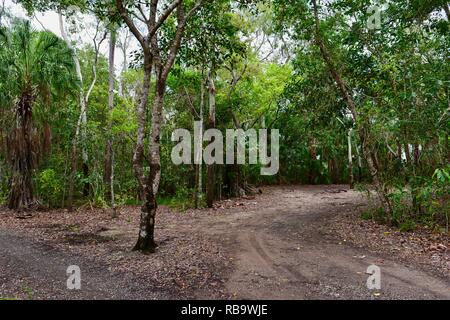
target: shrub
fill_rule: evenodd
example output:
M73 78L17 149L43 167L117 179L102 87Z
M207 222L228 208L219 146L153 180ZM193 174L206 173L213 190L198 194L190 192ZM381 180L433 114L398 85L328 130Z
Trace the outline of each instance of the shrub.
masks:
M38 186L37 190L40 198L44 203L50 207L54 207L59 205L62 198L62 194L64 189L64 186L61 179L57 174L55 170L51 169L46 169L38 174L37 179L37 186Z

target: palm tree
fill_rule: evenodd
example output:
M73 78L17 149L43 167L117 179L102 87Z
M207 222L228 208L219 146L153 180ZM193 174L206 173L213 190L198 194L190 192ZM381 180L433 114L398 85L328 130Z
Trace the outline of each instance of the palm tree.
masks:
M33 123L33 114L34 108L48 106L59 96L66 95L78 86L71 52L66 43L51 32L38 32L33 30L28 21L18 20L13 25L10 30L0 29L0 107L12 116L10 118L13 122L8 133L7 146L7 158L11 168L10 191L8 204L9 208L21 211L29 209L35 202L32 184L33 169L36 169L38 157L40 156L39 137Z

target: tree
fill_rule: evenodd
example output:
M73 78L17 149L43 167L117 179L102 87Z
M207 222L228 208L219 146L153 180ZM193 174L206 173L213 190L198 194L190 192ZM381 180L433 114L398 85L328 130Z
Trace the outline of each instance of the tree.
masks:
M11 31L1 29L0 39L2 43L0 51L1 60L0 69L0 82L4 87L0 93L3 102L2 105L13 108L14 120L15 124L9 134L8 143L8 158L12 172L10 184L10 192L8 204L9 208L21 211L29 209L36 203L33 191L32 177L41 153L39 149L38 137L33 122L33 112L36 107L43 107L51 102L65 91L72 91L79 86L74 75L73 53L63 41L50 32L37 32L32 29L29 22L20 21L16 23Z
M114 109L114 97L115 93L114 89L115 83L115 68L114 63L115 59L116 37L116 30L111 30L110 33L109 58L109 62L108 105L109 114L108 133L109 136L107 141L106 150L105 161L104 180L106 185L106 189L107 199L109 199L113 213L113 217L117 216L116 215L114 187L114 159L113 138L112 127L113 125L112 120L112 116Z
M100 47L106 36L106 32L101 36L102 32L100 30L100 21L97 20L96 25L96 30L92 40L95 53L92 69L93 79L86 92L84 86L84 82L79 59L76 50L72 45L72 43L68 36L65 28L64 19L61 8L58 9L59 22L61 34L66 43L74 52L73 57L76 68L77 76L81 84L79 95L80 113L75 132L74 138L72 144L72 168L69 181L68 204L70 210L72 209L74 192L75 176L77 171L78 153L78 148L81 144L82 167L85 179L89 177L88 154L86 145L87 135L87 115L89 103L89 99L93 89L97 81L97 66ZM85 182L83 192L84 196L88 196L89 192L89 183Z
M200 14L200 18L191 23L187 32L189 36L187 40L181 49L181 63L195 68L199 69L202 77L201 82L200 99L200 112L193 110L200 120L202 125L201 131L203 131L203 102L204 104L203 92L205 84L208 92L208 105L209 109L207 126L209 130L216 128L217 111L216 100L217 93L216 82L217 71L222 68L227 60L244 55L246 47L239 37L239 32L243 31L236 24L237 14L233 13L232 2L228 0L221 0L204 7ZM216 183L217 181L215 164L207 164L206 201L207 207L212 207L216 197ZM196 172L197 190L195 199L197 204L202 191L202 163L201 154L197 149L196 160Z
M160 139L164 98L166 90L167 78L173 66L185 32L186 24L201 6L202 1L197 2L186 11L188 5L182 0L175 0L164 8L162 12L158 17L158 0L151 0L147 15L140 3L132 6L131 10L138 10L135 14L139 15L139 19L145 23L148 32L145 36L140 32L128 11L121 0L116 0L116 5L121 16L143 49L144 61L144 82L138 114L139 130L135 158L137 178L142 186L144 201L141 212L141 218L138 239L134 249L145 252L154 252L157 246L154 240L154 229L157 206L156 197L158 193L161 175L160 148ZM150 171L144 182L141 163L139 163L143 156L144 140L144 133L143 126L145 122L145 110L147 105L152 68L154 64L156 77L155 98L153 104L150 134L149 159ZM169 24L165 23L176 9L176 27L173 33L165 39L167 53L163 54L161 41L162 35L161 28Z
M317 3L316 0L312 0L314 13L315 33L315 41L320 49L321 55L329 69L330 73L338 88L351 113L354 123L356 123L359 135L362 142L362 149L378 194L381 202L386 213L389 217L391 215L392 209L387 193L378 169L375 163L374 155L371 150L370 142L369 123L361 123L358 114L355 102L346 83L345 82L337 69L330 53L326 45L320 30L320 23Z
M216 129L216 88L214 78L215 80L215 71L212 63L208 72L208 86L209 108L208 125L208 129ZM215 164L209 164L207 167L207 177L206 194L206 198L207 206L211 208L215 200L215 185L216 175ZM211 156L215 156L214 154Z

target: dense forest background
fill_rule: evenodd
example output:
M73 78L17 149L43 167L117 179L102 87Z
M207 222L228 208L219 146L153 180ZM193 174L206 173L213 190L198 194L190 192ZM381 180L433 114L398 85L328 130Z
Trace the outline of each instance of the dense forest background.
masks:
M49 208L95 206L114 208L118 206L144 203L143 212L153 212L160 203L181 208L211 206L215 200L252 194L263 184L348 184L361 190L374 189L380 209L366 214L371 218L409 230L420 224L448 231L450 171L449 126L449 9L447 1L398 0L394 1L337 0L331 1L282 0L264 1L140 1L18 1L32 18L36 12L52 11L60 13L61 36L33 28L30 22L14 17L3 4L0 13L0 152L0 202L22 212L40 206ZM260 165L173 165L170 156L175 142L171 141L172 132L179 127L194 131L194 121L201 121L205 128L234 129L280 129L280 170L276 176L260 176ZM118 53L123 57L120 63L114 60ZM159 188L148 188L156 181ZM81 32L91 35L80 39Z

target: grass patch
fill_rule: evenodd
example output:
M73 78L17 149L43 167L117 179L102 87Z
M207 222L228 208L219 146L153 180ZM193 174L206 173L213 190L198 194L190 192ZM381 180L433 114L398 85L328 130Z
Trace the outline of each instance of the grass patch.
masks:
M184 198L180 197L159 197L157 201L158 205L163 205L175 210L185 211L186 210L194 207L194 205L191 199Z

